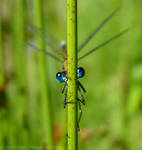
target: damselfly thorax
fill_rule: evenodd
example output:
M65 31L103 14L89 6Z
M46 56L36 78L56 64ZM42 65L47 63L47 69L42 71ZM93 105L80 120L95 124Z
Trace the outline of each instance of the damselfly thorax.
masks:
M63 72L67 72L67 46L65 41L61 41L60 44L60 45L62 49L62 53L64 58L63 67L62 68Z

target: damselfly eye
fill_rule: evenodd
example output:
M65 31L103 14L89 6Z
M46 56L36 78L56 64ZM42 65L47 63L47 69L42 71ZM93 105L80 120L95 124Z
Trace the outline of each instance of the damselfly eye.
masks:
M82 78L84 76L85 72L83 68L82 67L78 67L77 70L77 76L78 78Z
M58 72L56 75L56 77L57 81L62 82L64 81L63 73L62 72Z

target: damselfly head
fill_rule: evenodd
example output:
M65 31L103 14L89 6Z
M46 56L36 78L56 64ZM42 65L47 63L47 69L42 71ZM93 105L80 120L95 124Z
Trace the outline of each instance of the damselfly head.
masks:
M62 82L68 81L67 80L67 72L63 71L65 72L57 72L56 77L57 81ZM77 70L77 78L82 78L84 76L85 72L84 68L82 67L78 67Z

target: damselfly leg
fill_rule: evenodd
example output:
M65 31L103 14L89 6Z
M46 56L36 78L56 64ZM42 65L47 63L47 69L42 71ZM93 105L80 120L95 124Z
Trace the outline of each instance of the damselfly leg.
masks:
M82 109L81 104L85 105L85 101L82 93L83 90L83 92L86 92L85 88L83 86L80 82L81 81L77 80L77 88L79 95L80 98L77 98L77 103L79 110L79 115L77 123L78 132L80 130L79 125L80 119L81 121L82 113ZM67 92L68 88L67 81L65 81L65 83L62 89L62 93L64 93L64 102L63 107L65 108L68 103L72 104L71 103L73 102L68 102L67 99ZM81 88L82 90L81 92Z
M77 85L80 98L77 98L77 102L79 110L79 114L78 123L78 131L79 129L79 123L81 119L82 115L82 109L81 104L85 105L85 101L83 95L81 91L82 88L83 92L87 92L86 91L85 89L79 81L78 79L77 81ZM81 88L81 89L80 90L80 88Z
M68 91L67 81L65 81L65 83L62 89L62 94L65 93L64 96L64 100L63 107L65 108L68 103L72 104L71 103L73 102L68 102L67 99L67 89Z
M85 105L85 101L83 97L83 95L79 86L78 89L80 97L79 101L84 105Z

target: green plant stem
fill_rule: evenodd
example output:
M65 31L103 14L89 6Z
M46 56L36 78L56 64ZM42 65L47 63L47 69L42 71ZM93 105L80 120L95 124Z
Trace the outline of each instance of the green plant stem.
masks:
M9 52L7 52L13 56L9 55L10 61L12 64L10 68L14 74L14 76L11 76L12 74L9 75L7 74L10 80L9 85L12 88L7 88L6 91L6 95L7 93L6 99L8 100L9 104L8 104L10 112L8 116L9 118L9 122L7 122L7 125L12 124L9 128L9 134L8 139L10 144L11 143L16 144L17 140L14 136L15 135L21 133L21 135L18 139L19 145L23 144L22 143L26 144L22 135L22 130L21 130L24 126L24 121L23 119L25 115L26 105L26 76L25 72L26 68L25 61L24 40L24 15L25 13L24 0L15 0L14 3L11 1L6 1L7 6L9 7L6 9L10 11L9 15L11 29L12 29L8 37L9 38L5 38L6 42L4 43L12 42L10 47L8 47ZM17 120L13 120L13 117L17 118ZM19 130L16 129L19 128ZM8 40L10 39L11 41Z
M70 104L68 104L68 150L77 150L78 146L78 142L77 127L77 90L76 81L77 63L77 0L67 0L67 47L68 65L68 101L72 103Z
M46 55L39 53L38 55L39 73L41 85L42 88L41 89L42 107L42 109L43 125L46 133L45 133L47 145L48 147L49 145L50 149L53 149L53 131L52 118L51 105L51 101L49 97L49 91L46 68ZM42 5L41 7L42 1L40 0L34 0L34 13L35 19L34 17L35 26L39 27L39 28L43 29L43 20ZM44 49L44 44L37 36L37 43L39 48Z
M3 86L4 80L4 71L3 67L4 69L3 62L3 57L2 42L2 26L1 22L2 24L1 18L2 20L1 15L0 13L0 87ZM1 130L0 135L0 149L3 150L4 149L2 145L3 145L3 138L2 140L3 136L2 123L1 117L2 117L0 113L0 126ZM0 10L2 8L1 5L1 0L0 3Z
M25 76L26 78L25 71L25 59L24 42L24 16L25 12L23 11L25 11L24 4L24 0L16 0L15 7L12 2L11 4L12 6L10 7L14 7L16 8L12 11L16 13L15 16L14 21L12 21L13 31L14 31L13 34L13 40L12 38L13 46L13 50L17 52L13 52L14 56L14 64L15 62L14 66L16 67L16 79L20 88L24 89L25 87ZM16 62L18 61L19 63Z
M4 71L3 60L3 56L2 43L2 30L1 17L1 13L0 16L0 86L2 86L4 82ZM0 9L1 7L1 0L0 2Z
M16 123L21 125L22 127L22 118L25 113L24 111L25 107L25 92L26 84L25 79L26 81L25 69L26 65L25 64L25 60L24 41L24 0L16 0L14 5L14 9L11 11L11 15L13 16L14 13L14 18L12 16L11 21L12 31L11 37L12 43L12 56L13 62L14 64L12 69L14 70L15 78L15 82L12 83L13 88L10 93L12 101L10 101L12 104L11 110L12 108L14 113L15 111L16 113L18 118L19 118L17 122ZM13 8L13 4L11 1L10 6L10 8ZM19 101L15 100L19 98L20 99ZM13 96L16 96L16 99L15 97ZM12 117L12 112L11 115Z

